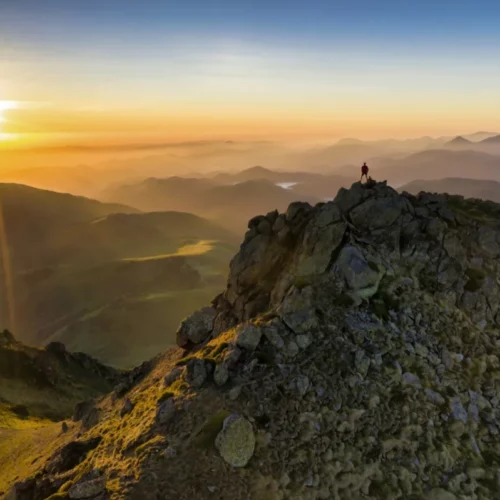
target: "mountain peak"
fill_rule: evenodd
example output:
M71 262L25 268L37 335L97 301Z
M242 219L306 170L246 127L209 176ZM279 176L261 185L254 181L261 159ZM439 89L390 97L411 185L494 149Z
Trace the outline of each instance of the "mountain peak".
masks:
M178 331L179 347L156 359L143 378L99 402L97 415L91 429L80 428L79 446L99 438L94 450L64 472L46 467L32 479L34 491L49 494L93 487L96 495L115 497L115 477L121 477L119 498L179 498L221 499L252 498L390 498L405 497L456 498L463 493L460 478L467 477L467 488L479 497L492 498L497 490L498 459L490 453L497 434L496 420L500 407L495 386L500 356L497 331L500 313L500 287L495 279L500 260L500 230L493 213L500 208L494 204L441 195L398 193L384 182L341 189L333 202L316 204L293 202L284 213L273 212L253 218L240 250L232 261L226 290L208 306L185 319ZM49 464L60 463L58 452L46 458ZM135 474L119 473L132 467Z
M462 136L458 136L446 143L446 145L451 146L464 146L472 144L472 141L471 141L467 139Z

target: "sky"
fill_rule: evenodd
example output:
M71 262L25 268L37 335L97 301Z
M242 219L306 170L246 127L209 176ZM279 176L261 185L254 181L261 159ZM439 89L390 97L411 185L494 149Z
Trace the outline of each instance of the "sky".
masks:
M500 130L500 3L496 0L437 0L263 1L75 0L0 0L0 144L95 144L215 139L274 139L299 140L356 137L367 139L429 135L450 135L483 130Z

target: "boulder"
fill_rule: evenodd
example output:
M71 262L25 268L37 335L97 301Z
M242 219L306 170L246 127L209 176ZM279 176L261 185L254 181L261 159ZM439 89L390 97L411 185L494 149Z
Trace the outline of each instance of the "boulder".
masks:
M156 415L156 422L161 425L169 424L176 416L177 410L174 398L171 398L159 404Z
M216 447L224 460L233 467L245 467L253 455L256 441L251 423L243 417L234 413L224 420L223 428L217 436L215 442Z
M343 277L348 288L354 294L361 298L368 298L372 296L377 292L380 281L384 273L377 264L368 261L359 248L349 245L343 247L335 264L339 274Z
M245 324L238 327L236 334L236 344L240 347L247 350L252 351L256 349L259 344L260 340L262 336L262 330L258 327L252 324Z
M88 400L77 403L75 406L74 412L72 417L74 422L76 422L80 421L94 408L95 402L94 400Z
M179 379L183 375L184 371L184 367L174 367L170 373L166 375L164 379L164 383L165 387L169 386Z
M73 441L67 444L60 450L57 453L49 462L46 469L53 474L66 472L74 468L86 458L87 454L98 446L102 439L100 436L89 439L85 441Z
M350 212L353 208L362 203L362 202L368 195L366 190L360 182L359 182L352 185L351 189L342 188L339 190L337 195L334 200L334 202L344 214Z
M73 485L68 491L69 498L77 500L84 499L91 499L103 493L106 489L106 477L101 477L97 478L79 482Z
M225 385L228 380L229 376L229 374L228 369L226 364L225 363L221 363L216 366L214 373L214 382L219 386Z
M198 388L202 386L207 379L208 375L207 367L204 360L197 358L193 358L186 364L187 372L186 380L192 387Z
M217 313L214 307L206 307L198 311L197 311L187 318L183 320L177 332L177 345L181 347L186 347L191 343L198 344L206 340L211 335L214 325L214 321Z

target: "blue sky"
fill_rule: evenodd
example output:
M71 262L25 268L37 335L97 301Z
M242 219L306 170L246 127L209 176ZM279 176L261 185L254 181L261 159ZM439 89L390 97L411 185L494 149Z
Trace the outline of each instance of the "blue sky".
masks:
M385 121L395 127L402 115L423 125L427 121L444 132L461 118L463 127L495 126L500 118L500 2L490 0L382 1L239 1L63 0L0 0L0 98L48 103L59 113L101 112L136 109L188 119L207 119L217 113L224 115L228 125L235 115L248 117L248 123L273 119L278 113L283 120L304 120L316 129L335 117L337 129L343 120L364 115L368 122Z

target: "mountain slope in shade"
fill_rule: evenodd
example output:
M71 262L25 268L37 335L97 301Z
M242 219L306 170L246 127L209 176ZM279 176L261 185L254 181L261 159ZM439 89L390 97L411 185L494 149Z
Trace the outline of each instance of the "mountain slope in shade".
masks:
M176 327L185 315L202 304L224 287L228 264L238 240L231 232L207 220L192 214L175 212L147 213L112 213L126 207L20 186L0 185L0 198L3 202L2 251L9 249L0 262L0 323L15 331L20 340L39 347L56 340L66 344L71 349L88 353L113 366L129 367L171 346L174 341Z
M68 418L72 416L75 405L84 400L94 398L110 391L121 379L120 372L104 365L84 353L69 353L62 344L52 343L44 349L30 347L18 341L6 330L0 333L0 414L0 428L7 426L7 418L10 414L12 426L16 424L16 416L58 419Z
M491 145L499 145L500 143L500 135L496 135L496 136L486 138L480 142L482 143L480 144Z
M408 192L413 194L417 194L422 191L426 192L454 194L463 196L467 198L474 198L486 200L490 200L496 202L500 202L500 182L489 180L482 180L462 178L446 178L444 179L422 181L424 180L416 180L402 186L399 190Z

